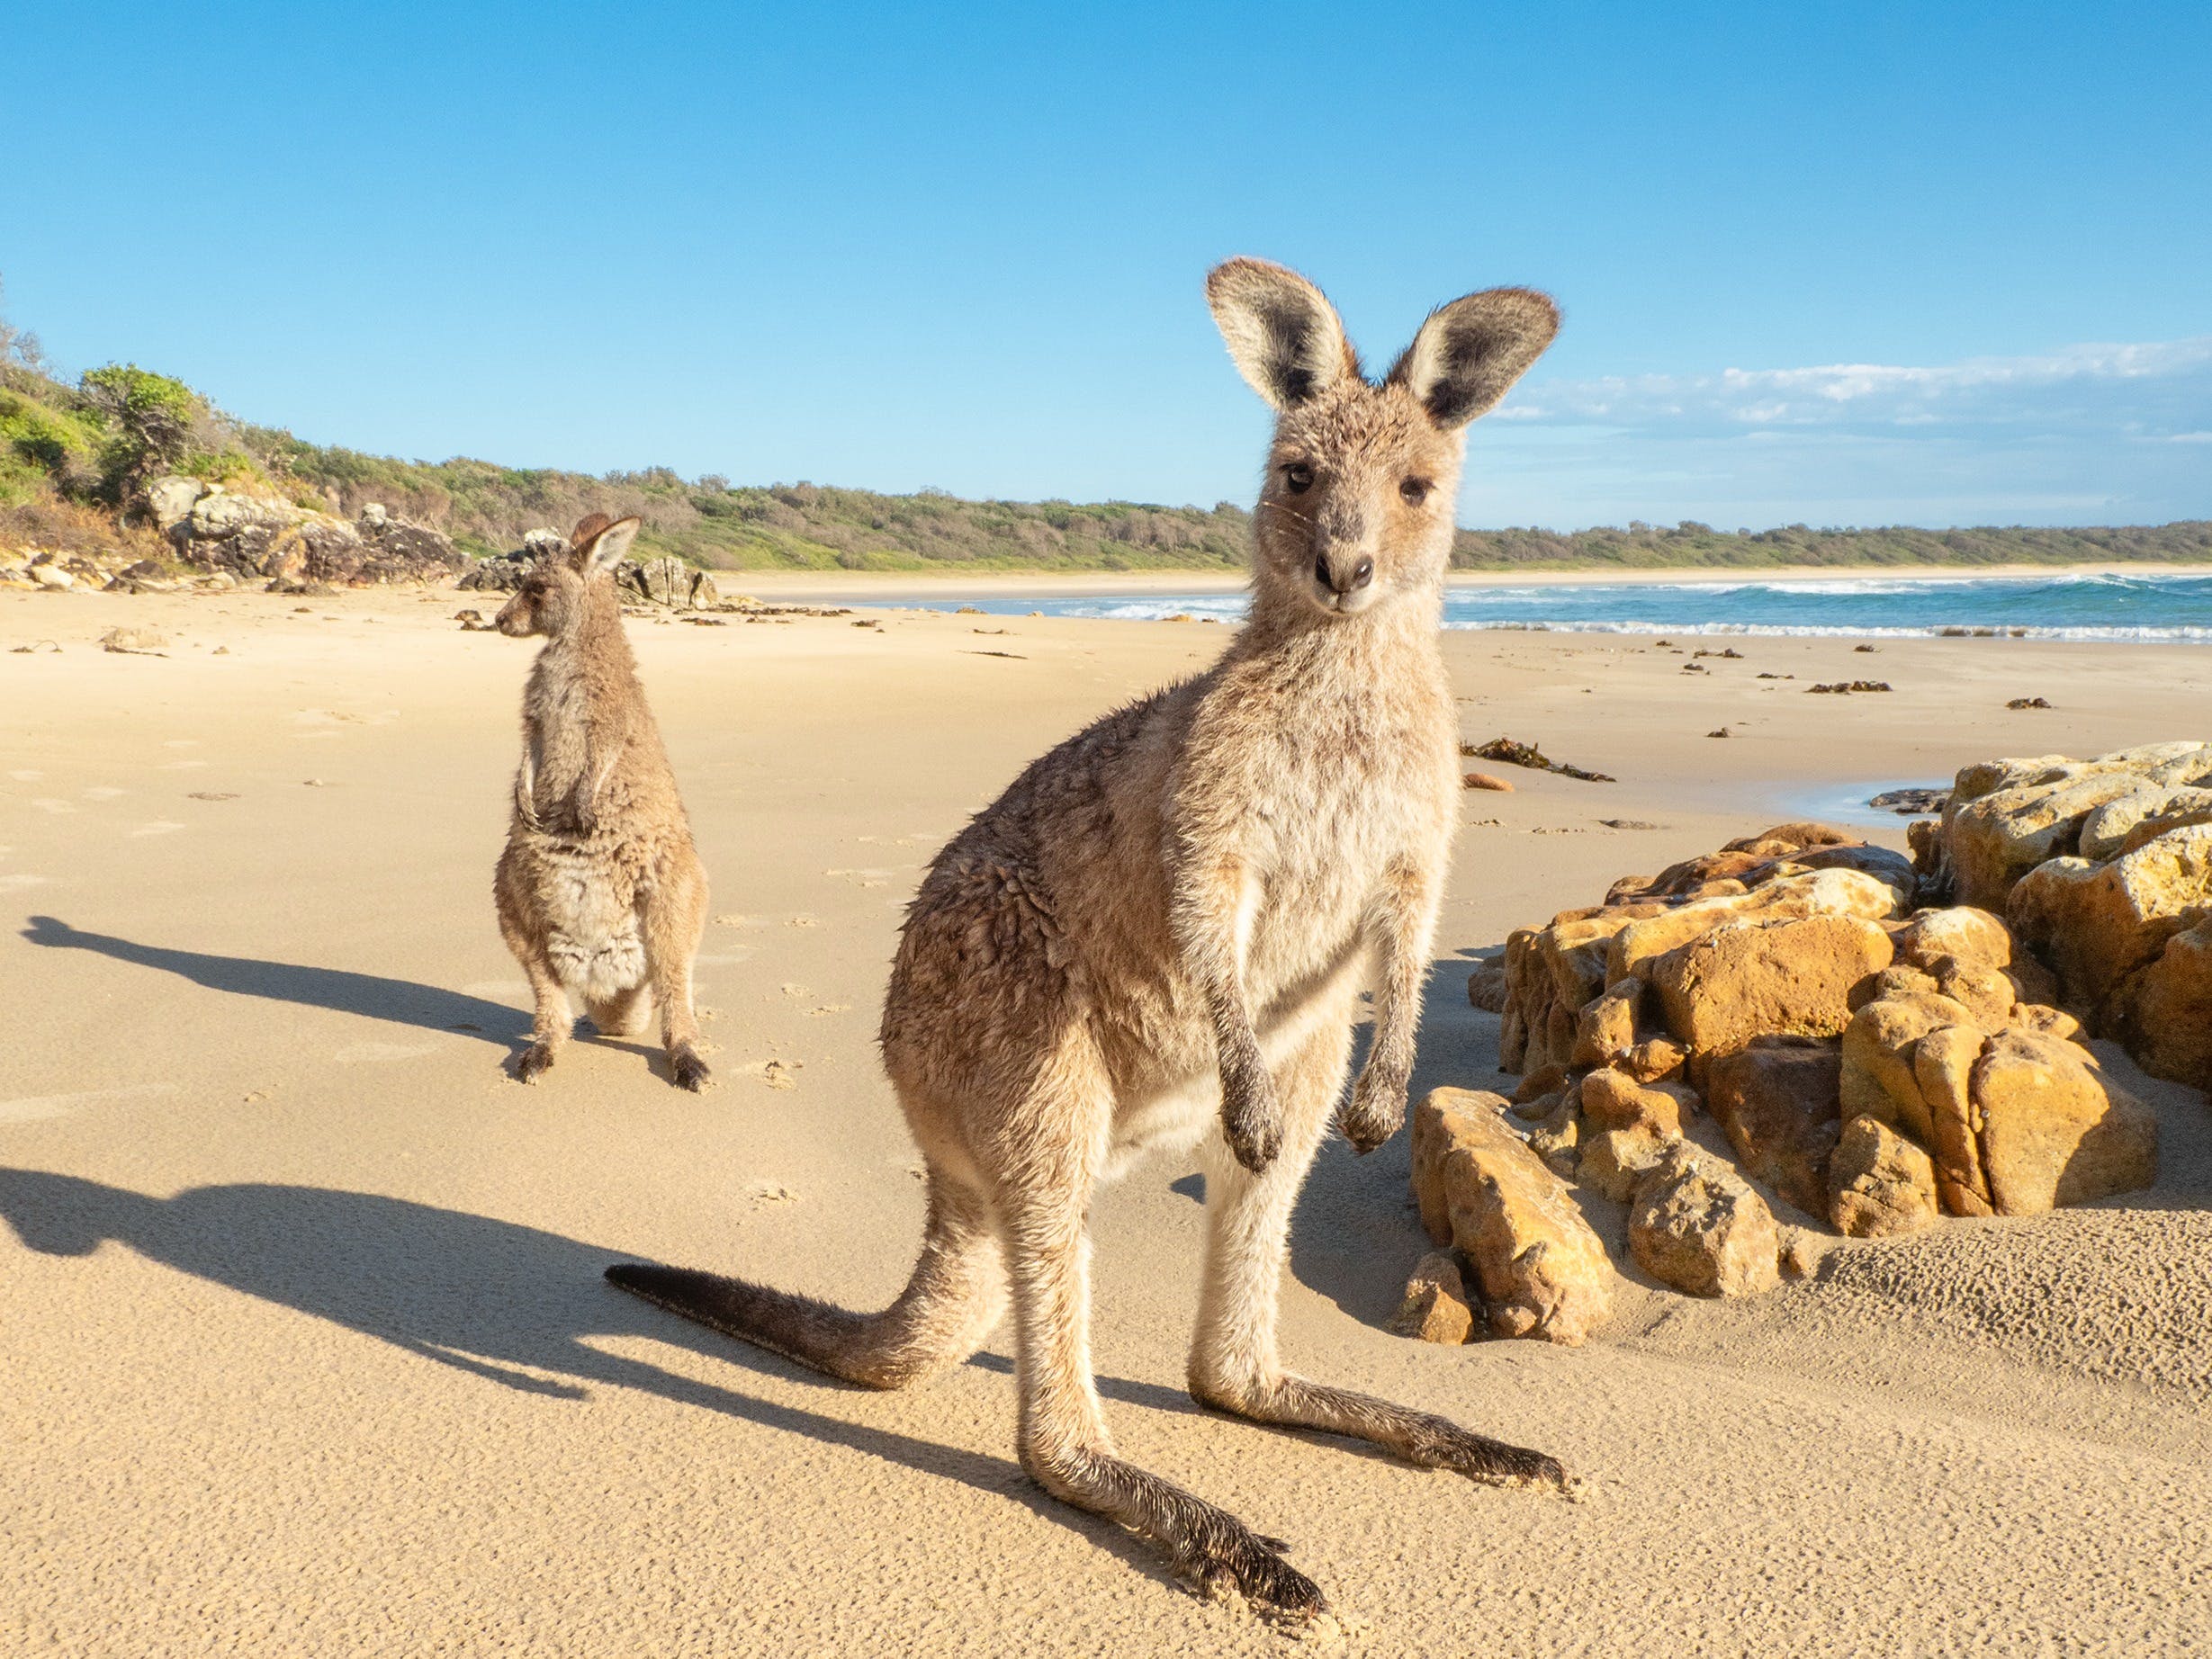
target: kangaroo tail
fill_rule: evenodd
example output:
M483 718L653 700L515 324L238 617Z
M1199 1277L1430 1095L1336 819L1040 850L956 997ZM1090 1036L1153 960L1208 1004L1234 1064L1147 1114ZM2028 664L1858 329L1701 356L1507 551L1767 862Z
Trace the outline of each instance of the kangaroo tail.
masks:
M889 1307L875 1314L859 1314L796 1294L703 1271L641 1263L617 1263L605 1270L609 1282L672 1313L849 1382L877 1388L897 1388L970 1357L996 1323L1005 1302L1003 1274L996 1233L973 1199L941 1182L934 1183L922 1256L906 1287Z

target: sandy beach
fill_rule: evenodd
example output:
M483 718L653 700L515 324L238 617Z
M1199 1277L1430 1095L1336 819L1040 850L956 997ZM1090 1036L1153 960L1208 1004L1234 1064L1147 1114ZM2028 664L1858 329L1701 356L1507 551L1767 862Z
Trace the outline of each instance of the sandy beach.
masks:
M1131 1539L1040 1494L1014 1464L1009 1333L954 1375L903 1394L851 1390L621 1296L599 1272L632 1256L719 1268L872 1307L903 1284L920 1231L918 1164L874 1055L875 1018L901 910L934 849L1039 751L1108 709L1211 660L1222 626L919 614L629 624L715 891L699 975L718 1086L698 1098L671 1089L652 1044L579 1039L535 1089L506 1076L529 1002L490 910L529 646L454 621L496 596L373 589L320 597L0 593L0 976L16 1016L0 1058L0 1652L72 1655L1269 1654L1292 1644L1239 1609L1194 1599ZM1631 1276L1591 1343L1425 1347L1381 1329L1425 1240L1407 1198L1405 1136L1364 1160L1328 1144L1299 1206L1281 1336L1289 1364L1556 1454L1588 1483L1584 1502L1478 1487L1337 1441L1202 1414L1182 1390L1202 1222L1191 1164L1145 1164L1096 1206L1094 1359L1122 1452L1288 1540L1340 1616L1308 1648L1380 1655L2155 1655L2212 1646L2212 1109L2100 1043L2100 1058L2162 1117L2157 1188L2031 1221L1956 1221L1905 1242L1838 1244L1815 1277L1740 1304L1697 1302ZM1466 959L1608 885L1830 803L1992 758L2212 736L2212 658L2199 649L2006 640L1740 639L1726 660L1624 636L1454 632L1444 641L1470 740L1512 734L1617 783L1514 772L1514 794L1467 793L1415 1087L1497 1085L1498 1021L1466 1001ZM735 575L724 586L767 598L915 592L930 578ZM164 654L110 654L94 641L114 625L158 630ZM1809 696L1815 680L1887 679L1889 695ZM1617 1245L1622 1211L1579 1192L1594 1226Z

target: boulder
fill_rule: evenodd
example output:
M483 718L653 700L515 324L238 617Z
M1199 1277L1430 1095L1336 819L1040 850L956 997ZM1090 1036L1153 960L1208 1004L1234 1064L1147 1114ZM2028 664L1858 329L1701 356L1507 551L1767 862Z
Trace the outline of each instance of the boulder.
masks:
M1830 1190L1829 1218L1839 1232L1849 1237L1867 1238L1896 1236L1920 1231L1933 1225L1938 1215L1933 1165L1925 1150L1873 1116L1858 1116L1845 1125L1829 1165Z
M1962 1004L1931 991L1894 992L1866 1004L1854 1016L1840 1043L1839 1107L1842 1116L1866 1116L1906 1133L1924 1143L1932 1143L1933 1123L1914 1068L1916 1045L1929 1032L1950 1026L1978 1029L1978 1022Z
M1413 1129L1413 1186L1425 1227L1437 1244L1455 1243L1473 1266L1492 1332L1577 1344L1609 1314L1611 1268L1604 1250L1561 1182L1506 1125L1501 1096L1441 1088L1429 1093L1416 1110Z
M2131 978L2116 1009L2116 1033L2146 1072L2212 1093L2212 919L2169 937L2160 955Z
M1971 1026L1943 1027L1925 1034L1912 1048L1915 1081L1930 1121L1928 1147L1932 1155L1938 1201L1946 1213L1955 1215L1986 1215L1995 1214L1983 1168L1972 1090L1972 1070L1983 1048L1983 1034Z
M1644 986L1642 981L1630 976L1582 1006L1577 1017L1576 1036L1569 1061L1577 1066L1604 1067L1635 1046Z
M1972 1090L1983 1172L1992 1209L2001 1215L2028 1215L2148 1187L2156 1180L2157 1121L2148 1107L2108 1085L2084 1049L2040 1033L2011 1028L1990 1036L1972 1071Z
M190 516L195 506L213 487L200 479L178 476L170 476L156 480L146 489L146 502L148 512L158 530L166 536Z
M1659 1036L1643 1040L1614 1062L1616 1068L1639 1082L1652 1083L1674 1078L1681 1074L1686 1061L1686 1051L1671 1037Z
M1576 1177L1586 1188L1618 1204L1629 1202L1644 1179L1681 1144L1680 1138L1650 1123L1640 1122L1615 1128L1594 1130L1581 1141Z
M2127 978L2156 959L2169 939L2212 911L2212 822L2173 829L2105 865L2070 856L2054 858L2021 878L2008 911L2014 932L2049 957L2067 1000L2103 1020L2107 1003Z
M1468 990L1470 1003L1476 1008L1495 1014L1501 1014L1505 1011L1508 992L1503 957L1480 961L1469 974Z
M1402 1304L1388 1327L1396 1334L1431 1342L1455 1345L1469 1341L1474 1317L1459 1263L1449 1252L1438 1251L1424 1255L1407 1283Z
M1644 1125L1668 1138L1680 1138L1685 1118L1695 1113L1699 1099L1693 1090L1678 1085L1641 1083L1620 1069L1602 1068L1585 1075L1579 1086L1579 1106L1594 1129L1614 1129Z
M1744 1048L1714 1061L1709 1076L1708 1104L1748 1174L1768 1184L1788 1202L1815 1217L1828 1214L1830 1158L1840 1130L1840 1054L1833 1041L1784 1037L1758 1037Z
M2097 808L2085 819L2078 840L2079 855L2096 862L2107 861L2184 822L2207 821L2212 814L2212 788L2148 785Z
M2016 948L2012 935L1999 918L1983 910L1964 905L1920 910L1892 935L1896 962L1928 971L1943 957L2001 969L2012 964Z
M663 556L639 562L625 561L618 568L617 581L626 591L654 605L677 609L708 608L718 602L718 592L711 576L674 558Z
M1766 1203L1743 1180L1723 1168L1679 1152L1648 1178L1636 1194L1629 1223L1629 1246L1637 1263L1656 1279L1695 1296L1714 1297L1758 1295L1778 1285L1778 1230Z
M1652 963L1650 977L1668 1027L1692 1053L1691 1079L1697 1081L1700 1059L1743 1049L1757 1036L1779 1035L1824 1036L1839 1035L1851 1020L1850 996L1854 988L1891 964L1890 937L1875 921L1854 915L1819 914L1796 919L1731 925L1669 953Z
M2074 852L2081 827L2091 811L2141 787L2141 780L2131 772L2115 768L2067 776L2054 788L2037 783L2000 789L1969 803L1947 821L1948 848L1959 901L1991 910L2003 910L2015 882L2046 860Z

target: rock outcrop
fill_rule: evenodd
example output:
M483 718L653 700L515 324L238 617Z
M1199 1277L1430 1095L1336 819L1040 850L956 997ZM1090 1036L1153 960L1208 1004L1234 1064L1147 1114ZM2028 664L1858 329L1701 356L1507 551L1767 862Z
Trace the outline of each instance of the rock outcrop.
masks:
M709 610L721 603L721 596L711 574L664 555L642 561L624 560L616 568L615 578L625 604L646 605L679 610ZM460 578L458 587L473 591L514 592L537 560L566 550L568 539L553 529L541 528L528 532L521 547L479 560Z
M184 564L201 570L225 572L238 579L262 578L291 582L358 585L449 580L468 563L437 531L393 516L372 503L354 523L274 497L238 491L198 480L171 476L153 481L147 490L148 509Z
M1915 830L1915 860L1927 886L2004 916L2011 932L2055 973L2055 985L2028 1000L2058 1000L2093 1034L2117 1039L2151 1072L2212 1091L2212 745L2190 741L2145 746L2078 761L2060 755L2001 760L1963 768L1939 821Z
M1497 1094L1439 1088L1419 1103L1412 1123L1413 1188L1425 1230L1438 1246L1456 1245L1474 1269L1490 1332L1577 1344L1609 1314L1612 1269L1603 1246L1579 1212L1566 1187L1504 1120L1507 1102Z

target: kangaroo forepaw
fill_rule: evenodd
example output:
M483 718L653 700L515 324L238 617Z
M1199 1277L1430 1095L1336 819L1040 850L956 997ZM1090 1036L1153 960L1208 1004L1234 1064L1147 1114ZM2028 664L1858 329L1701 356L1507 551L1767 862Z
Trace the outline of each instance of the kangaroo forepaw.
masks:
M1307 1619L1326 1611L1326 1600L1316 1583L1281 1557L1287 1547L1280 1540L1241 1530L1237 1534L1215 1536L1195 1541L1177 1558L1178 1570L1210 1598L1219 1598L1233 1591L1263 1614Z
M1562 1492L1570 1491L1571 1482L1562 1464L1546 1454L1488 1439L1440 1418L1430 1421L1406 1450L1410 1460L1423 1466L1446 1469L1486 1484L1511 1487L1548 1487Z
M1354 1087L1353 1097L1339 1116L1339 1127L1356 1152L1363 1155L1385 1143L1402 1125L1406 1113L1407 1089L1405 1081L1383 1078L1363 1072Z
M695 1092L703 1091L711 1078L710 1070L697 1054L688 1044L673 1051L670 1056L671 1078L676 1086Z
M517 1058L514 1066L514 1074L517 1081L526 1084L534 1083L539 1076L552 1065L554 1055L553 1048L544 1042L535 1042Z
M1263 1096L1257 1099L1248 1098L1225 1102L1221 1116L1223 1135L1239 1164L1255 1174L1264 1171L1279 1154L1282 1139L1281 1116L1272 1100Z

